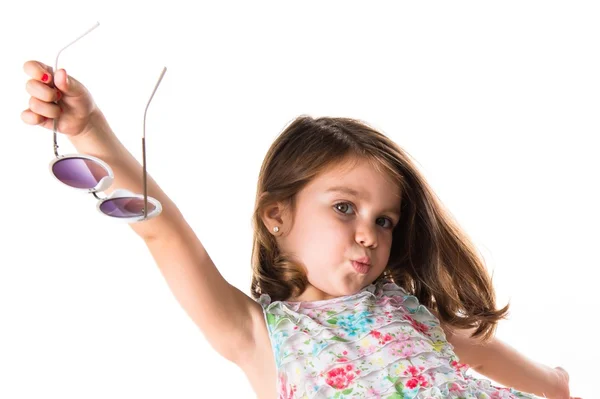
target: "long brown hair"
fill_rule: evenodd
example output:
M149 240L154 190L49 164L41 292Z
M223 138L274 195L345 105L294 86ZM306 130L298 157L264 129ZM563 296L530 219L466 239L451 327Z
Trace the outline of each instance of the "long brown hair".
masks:
M296 194L321 172L327 168L352 158L368 160L374 167L390 176L401 188L401 214L399 223L394 230L389 262L384 272L376 281L389 279L417 297L421 303L436 314L444 325L461 329L477 328L473 336L488 339L494 334L498 321L507 316L509 305L496 310L495 291L483 260L468 236L444 207L405 151L383 134L362 121L349 118L322 117L318 118L302 115L289 124L271 146L263 162L259 175L253 219L254 235L252 254L252 276L251 293L256 300L264 292L274 300L283 300L300 295L305 289L308 282L303 268L280 252L273 237L263 223L262 216L265 207L276 202L289 205L293 213Z

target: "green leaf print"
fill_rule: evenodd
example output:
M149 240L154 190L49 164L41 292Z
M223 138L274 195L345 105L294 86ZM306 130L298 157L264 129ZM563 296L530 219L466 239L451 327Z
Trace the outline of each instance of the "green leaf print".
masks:
M336 318L330 318L332 319L328 319L327 322L331 324L336 324L338 323L338 319Z
M348 388L350 389L345 389L345 390L341 392L345 395L346 395L350 394L353 390L353 388Z
M393 394L387 397L386 399L404 399L404 395L401 393L393 393Z
M403 394L404 386L401 381L398 380L395 384L395 388L397 393Z
M267 321L269 325L274 325L276 323L277 317L275 315L268 313L267 316Z
M336 312L331 310L330 310L326 312L328 316L331 316L336 314Z
M342 342L347 342L349 341L340 337L335 336L329 339L332 340Z

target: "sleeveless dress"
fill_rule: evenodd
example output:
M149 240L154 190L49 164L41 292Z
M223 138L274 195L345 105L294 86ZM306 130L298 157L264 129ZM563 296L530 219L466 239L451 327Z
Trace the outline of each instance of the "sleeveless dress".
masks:
M280 399L344 399L357 398L390 399L413 398L508 399L538 397L509 388L495 387L488 379L479 379L466 374L470 366L460 363L435 316L413 296L391 281L382 281L364 288L356 294L325 300L304 302L272 301L267 294L262 294L258 300L263 309L277 369L277 391Z

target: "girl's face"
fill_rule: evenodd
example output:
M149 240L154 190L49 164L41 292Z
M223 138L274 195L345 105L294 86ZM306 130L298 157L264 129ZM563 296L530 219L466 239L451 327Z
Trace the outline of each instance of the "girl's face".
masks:
M288 255L305 267L309 284L305 292L296 298L288 299L295 301L312 301L353 294L371 283L384 271L389 258L392 241L392 233L400 218L400 189L388 176L380 173L366 161L361 160L356 163L336 165L317 176L297 195L294 219L283 218L282 235L278 237L278 243L283 253Z

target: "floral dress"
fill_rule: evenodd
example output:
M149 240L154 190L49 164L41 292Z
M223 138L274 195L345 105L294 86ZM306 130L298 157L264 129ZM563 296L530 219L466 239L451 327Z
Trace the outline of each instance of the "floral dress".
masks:
M478 379L466 374L469 366L459 362L436 317L412 295L392 282L385 281L365 287L356 294L325 300L306 302L272 301L267 294L261 295L258 301L262 306L274 354L278 378L276 383L279 399L354 398L392 399L409 398L436 398L493 399L538 398L533 395L507 388L495 387L488 379Z

